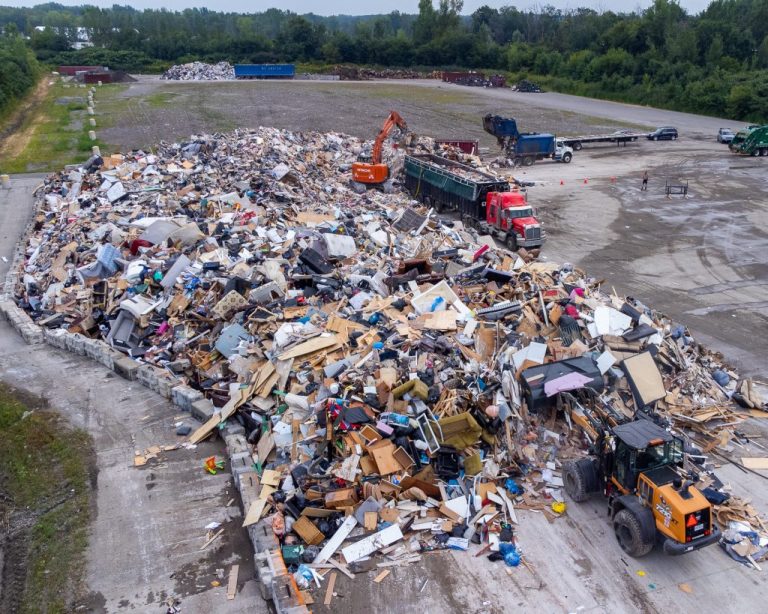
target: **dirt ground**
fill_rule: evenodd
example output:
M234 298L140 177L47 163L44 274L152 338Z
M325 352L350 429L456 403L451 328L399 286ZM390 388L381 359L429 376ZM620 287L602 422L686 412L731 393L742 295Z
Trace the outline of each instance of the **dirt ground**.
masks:
M744 374L765 378L768 357L768 245L766 199L768 191L768 158L737 158L714 139L718 126L738 127L738 122L551 93L530 94L456 86L434 81L330 82L171 82L145 76L98 110L112 127L102 131L100 137L122 149L146 147L160 140L186 139L190 134L264 125L294 130L342 131L364 138L373 138L390 109L398 110L414 132L440 138L476 138L488 160L497 154L496 140L482 130L481 117L488 112L517 118L520 130L573 135L609 133L623 126L649 130L661 125L675 125L681 133L679 141L655 143L643 140L621 148L611 144L585 146L569 165L547 162L513 173L519 178L538 182L529 191L529 201L537 208L549 237L543 257L573 263L611 284L619 293L630 295L690 326L696 337L722 353ZM665 183L689 183L689 197L665 198ZM642 171L649 170L649 191L639 192Z

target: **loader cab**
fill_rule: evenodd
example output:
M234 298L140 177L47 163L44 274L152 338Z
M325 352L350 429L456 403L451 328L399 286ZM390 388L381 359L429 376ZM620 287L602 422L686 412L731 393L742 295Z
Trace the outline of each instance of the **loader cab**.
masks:
M640 474L648 476L654 484L661 485L672 481L678 475L672 468L681 462L683 457L682 442L660 427L647 420L638 420L614 427L613 432L616 440L613 464L612 480L625 494L636 491Z

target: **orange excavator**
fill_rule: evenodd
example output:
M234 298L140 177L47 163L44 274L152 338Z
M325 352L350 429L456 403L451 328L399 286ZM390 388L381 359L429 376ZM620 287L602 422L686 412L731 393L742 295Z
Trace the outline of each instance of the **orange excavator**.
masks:
M401 140L405 140L407 129L406 123L397 112L391 111L375 140L370 157L361 156L352 166L352 181L366 188L380 186L389 180L390 170L388 165L382 162L382 146L393 129L399 129Z

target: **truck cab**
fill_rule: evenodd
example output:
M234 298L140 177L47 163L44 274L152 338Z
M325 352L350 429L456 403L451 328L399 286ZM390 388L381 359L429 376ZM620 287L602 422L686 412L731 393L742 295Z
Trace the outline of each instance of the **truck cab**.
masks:
M496 236L503 237L505 243L509 248L514 250L520 247L532 248L542 246L544 238L539 221L535 216L531 206L526 202L525 195L520 192L492 192L487 195L486 206L486 223Z
M556 139L555 146L555 150L552 157L554 161L561 161L565 163L569 163L572 159L573 155L573 148L567 145L560 139Z

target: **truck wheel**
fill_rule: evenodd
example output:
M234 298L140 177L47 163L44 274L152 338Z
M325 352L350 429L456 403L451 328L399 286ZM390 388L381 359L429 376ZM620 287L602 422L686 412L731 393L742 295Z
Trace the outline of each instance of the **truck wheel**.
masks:
M581 150L583 146L582 143L577 141L572 144L572 149L573 147L574 151L579 151Z
M594 463L589 459L579 459L581 460L565 463L563 470L563 479L565 491L574 502L582 502L588 499L591 493L596 491L598 486L597 474Z
M525 156L522 160L523 167L524 166L531 166L533 165L535 160L532 156Z
M562 157L562 161L567 164L568 163L570 163L572 159L572 155L570 152L566 152Z
M636 558L642 557L647 554L653 549L654 541L645 541L643 537L640 523L637 517L629 509L621 509L615 516L613 520L614 529L616 537L622 549L629 555Z
M508 234L505 239L505 243L508 249L512 251L517 251L518 248L517 243L517 237L513 234Z

